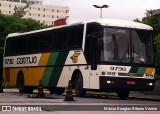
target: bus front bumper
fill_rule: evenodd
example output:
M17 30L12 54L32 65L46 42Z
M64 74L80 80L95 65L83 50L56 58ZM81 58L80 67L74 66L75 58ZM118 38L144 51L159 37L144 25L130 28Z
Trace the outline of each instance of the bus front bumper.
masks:
M115 91L120 89L124 89L132 91L152 91L154 89L155 81L154 79L150 79L138 78L122 77L112 77L104 76L100 76L100 89L102 90L111 91Z

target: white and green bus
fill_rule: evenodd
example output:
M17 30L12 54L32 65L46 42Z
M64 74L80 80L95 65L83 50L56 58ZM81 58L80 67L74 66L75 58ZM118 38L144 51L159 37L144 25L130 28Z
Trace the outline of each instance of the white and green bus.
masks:
M153 43L152 34L153 28L147 25L135 22L120 20L102 19L95 20L73 24L66 25L55 27L39 30L23 33L17 33L9 34L6 39L4 51L3 69L3 73L5 84L16 85L21 93L25 92L29 93L33 92L33 89L37 87L39 83L39 80L42 80L43 87L49 89L50 93L55 94L62 94L64 90L68 85L69 80L71 80L74 89L77 96L85 96L86 91L90 90L97 91L114 91L118 93L119 98L127 98L129 94L129 91L146 91L153 90L155 83L154 77L155 73L155 69L153 63Z

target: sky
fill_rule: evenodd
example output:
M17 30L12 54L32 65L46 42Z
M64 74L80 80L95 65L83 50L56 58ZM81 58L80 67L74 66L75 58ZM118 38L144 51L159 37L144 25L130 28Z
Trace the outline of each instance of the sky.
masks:
M102 11L102 18L117 19L131 20L131 21L137 18L140 19L145 16L146 10L155 9L160 9L160 0L42 0L44 1L44 5L56 5L65 6L69 6L69 23L72 23L79 22L87 20L100 18L100 9L93 7L93 5L97 5L101 6L105 4L111 6L107 8L104 8Z

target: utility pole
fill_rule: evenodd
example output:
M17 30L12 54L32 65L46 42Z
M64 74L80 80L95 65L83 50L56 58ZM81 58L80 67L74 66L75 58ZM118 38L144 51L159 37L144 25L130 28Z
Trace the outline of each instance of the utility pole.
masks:
M96 8L100 8L100 18L102 18L102 9L104 8L108 8L110 6L106 5L99 6L97 5L92 5Z

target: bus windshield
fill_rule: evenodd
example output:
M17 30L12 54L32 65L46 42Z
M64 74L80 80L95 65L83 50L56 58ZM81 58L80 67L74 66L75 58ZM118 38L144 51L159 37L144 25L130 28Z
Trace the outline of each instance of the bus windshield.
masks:
M128 63L132 63L147 64L151 64L152 62L152 42L151 44L152 36L152 32L147 30L131 29L113 28L104 28L103 33L103 47L101 51L101 62L113 62Z

